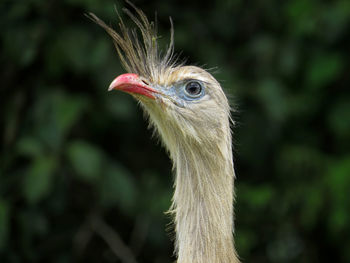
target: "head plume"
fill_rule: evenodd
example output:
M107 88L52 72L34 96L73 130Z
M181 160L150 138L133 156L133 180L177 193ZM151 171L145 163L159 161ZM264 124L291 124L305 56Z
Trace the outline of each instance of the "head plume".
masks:
M117 10L117 13L119 20L120 33L117 32L100 19L94 13L89 13L88 17L105 29L107 33L111 36L123 66L128 73L135 73L151 81L152 82L158 80L160 75L164 75L169 69L175 67L176 61L174 58L174 33L172 20L170 19L171 28L170 31L170 42L165 52L162 52L158 47L157 24L152 21L150 22L142 11L133 5L130 1L126 2L136 11L137 17L129 10L123 7L123 12L132 19L141 33L142 40L140 40L136 28L131 29L127 28Z

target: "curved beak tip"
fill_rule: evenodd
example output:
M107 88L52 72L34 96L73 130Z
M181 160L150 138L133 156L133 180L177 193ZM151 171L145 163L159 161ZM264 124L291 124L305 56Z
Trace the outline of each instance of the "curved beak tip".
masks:
M129 78L130 78L128 74L123 74L121 75L120 75L114 79L111 83L108 88L108 91L111 91L115 89L119 89L117 88L122 84L128 83Z
M115 85L115 80L109 85L108 90L108 91L112 91L114 89Z

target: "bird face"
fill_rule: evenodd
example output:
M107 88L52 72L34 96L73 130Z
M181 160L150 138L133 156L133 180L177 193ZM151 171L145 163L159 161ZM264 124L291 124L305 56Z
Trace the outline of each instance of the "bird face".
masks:
M184 66L186 67L181 67L171 70L171 74L164 74L168 77L165 79L161 77L156 81L152 82L146 78L133 73L129 73L118 76L110 85L109 90L113 90L114 89L123 91L129 93L144 103L146 98L156 100L156 102L162 101L162 103L173 104L179 107L184 108L189 106L193 103L199 103L208 93L208 87L213 86L209 84L214 80L208 72L196 67Z
M91 19L104 28L112 38L123 66L128 73L118 76L111 84L108 90L119 90L129 93L138 100L148 115L150 123L157 128L168 148L181 142L190 145L194 143L207 143L216 144L226 138L225 134L230 134L229 123L227 119L230 114L230 108L227 99L218 82L206 71L196 66L183 66L178 64L173 52L174 46L173 28L171 25L170 36L170 42L166 51L162 52L158 50L157 35L155 23L149 21L143 12L129 3L136 12L136 16L126 9L123 10L135 23L141 33L142 38L137 37L137 31L128 29L120 18L120 34L114 30L93 14L88 15Z
M228 127L223 127L223 118L227 118L229 111L230 111L228 102L218 82L206 71L198 67L190 66L181 66L170 68L162 74L158 74L158 79L152 81L144 77L133 73L129 73L118 76L110 85L109 90L120 90L129 93L138 100L149 115L151 120L162 134L166 133L168 138L179 136L187 138L193 141L203 142L211 139L216 140L222 130ZM203 133L203 128L209 132ZM205 133L207 137L202 137Z

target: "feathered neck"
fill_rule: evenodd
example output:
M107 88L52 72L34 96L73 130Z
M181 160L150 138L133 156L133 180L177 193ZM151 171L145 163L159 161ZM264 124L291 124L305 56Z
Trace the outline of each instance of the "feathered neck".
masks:
M228 138L224 138L219 142L208 145L203 145L179 140L176 147L169 150L176 168L175 189L171 211L175 214L176 242L176 252L178 256L178 263L234 263L239 262L234 248L233 235L233 203L234 171L232 163L231 140L230 135Z

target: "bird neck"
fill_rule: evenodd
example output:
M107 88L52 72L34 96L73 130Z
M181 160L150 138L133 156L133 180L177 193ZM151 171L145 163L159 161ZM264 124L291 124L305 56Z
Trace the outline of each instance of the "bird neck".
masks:
M174 162L176 171L175 186L172 209L175 214L176 244L176 249L178 256L178 263L234 263L239 262L234 248L233 235L233 201L234 197L233 193L234 173L232 159L231 138L229 137L226 141L216 142L211 145L206 144L205 147L199 143L189 142L179 144L172 158Z

